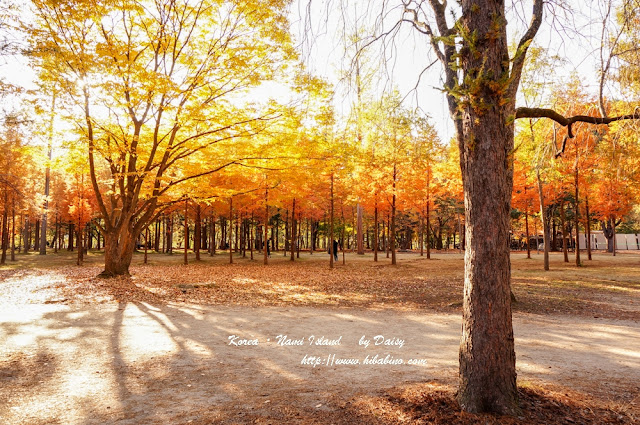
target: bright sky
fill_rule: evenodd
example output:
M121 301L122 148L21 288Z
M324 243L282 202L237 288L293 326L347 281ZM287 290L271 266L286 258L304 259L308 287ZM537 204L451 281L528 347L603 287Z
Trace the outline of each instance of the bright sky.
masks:
M354 96L345 83L339 83L340 75L344 75L350 59L344 55L345 43L342 38L342 32L353 33L356 13L359 17L358 23L365 31L372 26L372 17L377 16L381 1L371 2L360 0L325 0L312 3L311 17L313 22L314 37L303 37L305 10L308 0L296 0L291 11L292 27L305 48L306 63L313 72L325 77L338 86L335 104L338 113L347 115ZM387 57L387 66L383 69L379 85L371 89L374 94L397 86L409 105L420 108L430 116L443 141L450 139L454 133L442 92L441 66L438 62L431 69L420 76L421 71L434 60L429 53L427 38L411 29L407 23L385 50L380 43L372 46L368 55L370 61L378 61L384 53ZM552 5L559 1L548 3L545 10L546 18L535 43L569 60L561 73L567 75L576 70L585 81L585 86L594 89L597 78L597 64L601 25L597 23L602 15L602 0L571 0L567 3L573 9L571 13L562 12L562 8ZM13 83L32 89L35 72L29 69L25 60L18 58L10 58L0 63L0 76ZM510 10L510 37L515 41L525 29L530 17L531 1L514 1ZM262 90L265 95L278 96L279 87L273 86L271 94L269 88ZM388 22L395 22L392 15ZM419 79L420 85L414 90Z

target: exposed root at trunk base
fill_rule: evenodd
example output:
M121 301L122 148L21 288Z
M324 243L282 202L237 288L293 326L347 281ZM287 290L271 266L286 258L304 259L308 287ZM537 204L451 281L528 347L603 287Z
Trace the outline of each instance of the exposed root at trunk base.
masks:
M522 415L522 411L519 406L519 401L517 392L511 397L506 396L508 395L497 394L497 396L503 396L498 399L491 398L491 399L479 396L473 397L467 397L466 400L461 397L459 393L456 394L456 400L458 403L461 410L471 414L483 414L487 413L513 417Z

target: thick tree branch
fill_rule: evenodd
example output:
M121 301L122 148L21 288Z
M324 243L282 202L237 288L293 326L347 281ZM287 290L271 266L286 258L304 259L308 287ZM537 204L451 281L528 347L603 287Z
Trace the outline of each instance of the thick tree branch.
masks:
M640 106L635 108L633 113L612 117L597 117L582 115L578 115L570 117L565 117L554 110L545 108L532 108L520 107L516 109L516 119L523 118L549 118L564 126L569 126L577 122L583 122L593 124L609 124L616 121L640 119Z
M534 108L520 107L516 109L516 119L523 118L549 118L561 125L567 127L567 134L563 140L562 146L556 153L556 157L561 156L564 152L567 140L574 137L572 126L574 123L581 122L598 125L607 125L615 121L628 120L640 120L640 106L637 106L633 113L612 117L597 117L582 115L578 115L570 117L566 117L552 109L542 108Z

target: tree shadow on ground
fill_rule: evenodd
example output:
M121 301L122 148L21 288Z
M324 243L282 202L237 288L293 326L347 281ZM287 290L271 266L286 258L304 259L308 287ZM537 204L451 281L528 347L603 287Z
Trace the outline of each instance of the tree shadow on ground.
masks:
M452 385L442 388L417 383L441 378L449 385L455 378L459 323L453 315L404 314L346 309L211 307L189 304L153 304L145 302L122 302L91 306L48 305L39 307L31 316L3 324L5 337L13 338L29 332L30 338L24 347L55 355L50 364L55 366L46 382L31 386L31 401L11 400L11 408L19 408L9 419L24 419L19 409L29 410L33 404L46 405L50 411L40 411L34 419L53 422L87 424L117 423L123 425L144 424L345 423L364 424L427 423L514 423L631 423L632 417L622 411L608 410L598 404L583 404L579 409L568 401L526 389L521 393L526 418L507 422L491 416L464 416L454 402ZM356 346L360 334L374 332L410 337L401 355L405 357L420 353L428 358L432 368L314 368L300 364L303 354L334 352L344 357L366 352ZM345 334L344 346L329 350L277 346L264 344L259 347L233 347L227 343L231 334L258 338L263 342L279 333L297 337L324 333L330 337L336 332ZM523 345L538 346L538 339L548 341L548 355L571 359L585 349L578 341L588 338L590 327L578 328L569 321L556 329L541 329L529 340L521 339ZM587 355L598 360L599 367L606 370L618 361L634 362L629 354L605 351L609 341L619 342L633 337L635 330L614 328L615 334L609 332ZM546 368L545 359L532 355L531 363L534 369ZM555 381L563 377L553 370L540 376ZM574 347L554 347L570 337ZM609 373L601 370L592 380L604 379ZM550 408L555 416L539 416ZM70 389L77 389L74 398L67 398ZM380 392L379 388L390 388L395 385L397 389Z

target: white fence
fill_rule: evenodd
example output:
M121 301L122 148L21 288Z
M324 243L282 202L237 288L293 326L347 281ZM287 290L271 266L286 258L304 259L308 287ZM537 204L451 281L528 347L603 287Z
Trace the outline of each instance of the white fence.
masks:
M616 234L616 246L617 250L640 250L640 234ZM591 249L603 250L607 249L607 240L602 233L592 234L591 235ZM580 249L586 249L586 234L580 234Z

